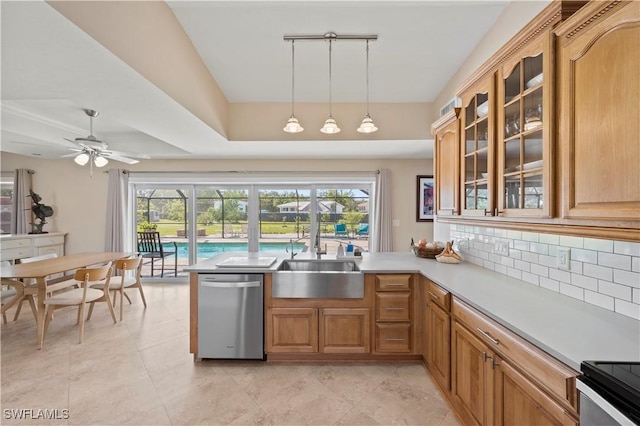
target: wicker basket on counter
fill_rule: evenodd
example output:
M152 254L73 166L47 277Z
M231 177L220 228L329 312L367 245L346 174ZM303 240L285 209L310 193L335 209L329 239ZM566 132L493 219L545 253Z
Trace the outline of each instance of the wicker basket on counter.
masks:
M444 247L433 247L435 248L420 247L413 245L412 250L416 256L422 258L435 259L437 255L439 255L444 249Z

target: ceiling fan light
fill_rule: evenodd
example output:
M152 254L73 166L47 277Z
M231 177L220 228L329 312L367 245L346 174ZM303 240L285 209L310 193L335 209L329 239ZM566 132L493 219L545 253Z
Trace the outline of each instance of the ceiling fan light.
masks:
M96 157L95 155L94 162L95 166L99 168L102 167L106 166L108 164L108 160L105 157L98 155Z
M287 123L283 130L288 133L298 133L303 131L304 129L299 123L298 119L293 115L292 114L290 118L289 118Z
M335 134L340 132L341 130L337 125L336 121L330 116L329 116L325 122L323 127L319 130L323 133L328 134Z
M87 164L90 158L90 157L87 153L83 152L79 153L74 159L75 163L76 163L81 166L83 166Z
M357 131L361 133L372 133L377 131L378 129L375 125L373 121L370 117L368 113L363 119L361 124Z

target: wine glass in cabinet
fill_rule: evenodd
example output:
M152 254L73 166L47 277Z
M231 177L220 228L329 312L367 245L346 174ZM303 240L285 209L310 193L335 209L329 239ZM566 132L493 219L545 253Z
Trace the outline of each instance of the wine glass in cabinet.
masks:
M462 153L461 170L462 204L462 215L471 216L479 216L492 215L494 210L493 192L494 160L494 129L493 122L494 96L493 77L489 76L465 92L461 97L463 102L462 121Z
M551 183L551 117L552 101L550 80L552 75L549 58L550 47L550 35L545 33L505 63L498 73L497 156L497 193L498 215L508 217L550 217L551 199L550 193Z

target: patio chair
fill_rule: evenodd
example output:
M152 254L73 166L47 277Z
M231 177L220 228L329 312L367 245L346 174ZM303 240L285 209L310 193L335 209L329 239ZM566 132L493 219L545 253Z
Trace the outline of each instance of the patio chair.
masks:
M138 251L143 258L151 258L151 277L154 277L154 264L156 259L161 259L161 277L163 277L165 266L165 257L174 256L174 274L177 278L177 267L178 261L177 257L178 251L176 242L172 242L173 246L173 251L166 251L163 246L163 244L160 239L160 234L157 232L138 232Z
M356 235L359 237L368 237L369 231L369 224L367 223L360 223L358 228L356 231Z
M348 233L347 228L345 223L338 223L334 224L334 233L336 237L341 236L343 236L348 237Z

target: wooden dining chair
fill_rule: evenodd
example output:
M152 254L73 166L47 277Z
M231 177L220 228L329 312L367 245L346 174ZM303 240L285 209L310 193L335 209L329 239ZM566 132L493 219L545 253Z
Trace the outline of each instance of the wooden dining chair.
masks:
M75 271L74 279L80 283L80 288L76 288L47 297L44 301L47 310L44 327L44 331L45 335L52 319L54 310L70 306L78 306L77 322L80 326L79 335L79 343L82 343L84 331L86 303L90 303L89 312L87 319L89 321L95 302L105 301L115 324L117 322L115 314L109 294L109 285L112 269L112 262L108 262L107 264L101 267L89 268L81 268ZM89 283L97 283L102 281L103 285L102 289L94 288L89 287Z
M134 276L130 276L125 278L124 285L124 290L138 288L139 292L145 308L147 307L147 305L142 285L141 281L142 263L142 258L140 258L140 263L136 271ZM125 298L131 303L130 299L125 290L123 293Z
M115 271L120 273L120 276L113 276L108 284L109 291L113 291L113 305L115 306L117 302L117 295L120 294L120 321L123 321L123 301L126 294L124 291L127 288L138 287L142 297L145 308L146 302L140 281L142 258L136 256L117 260L114 266ZM89 284L91 288L103 289L107 283L102 282L100 283L95 283ZM127 274L128 271L133 271L135 275L133 276ZM129 301L131 300L126 296Z
M2 310L1 308L3 323L7 325L7 318L6 314L5 303L7 309L14 304L13 299L17 297L17 292L14 286L12 286L3 283L0 291ZM6 261L0 261L0 267L7 267L11 265L11 262L4 260Z
M24 300L28 301L35 319L37 320L37 311L34 299L38 292L38 286L35 280L31 280L23 283L22 296L17 302L17 306L13 321L17 321L21 311ZM19 259L19 263L30 263L42 260L56 258L58 254L52 253L38 256Z

